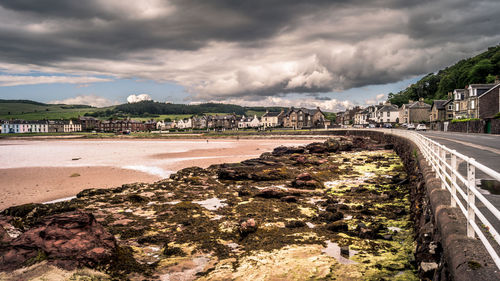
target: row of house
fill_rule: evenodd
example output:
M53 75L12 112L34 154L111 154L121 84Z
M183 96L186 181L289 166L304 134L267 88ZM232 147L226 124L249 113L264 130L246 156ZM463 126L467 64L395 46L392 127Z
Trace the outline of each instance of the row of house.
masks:
M11 120L13 121L8 121L2 122L1 127L1 133L7 134L8 133L40 133L77 132L82 131L82 125L79 123L72 120L66 121L57 121L52 120L48 121L47 120L37 121Z
M256 115L252 116L244 116L238 117L234 114L230 115L211 115L195 116L177 121L166 122L162 121L157 122L157 129L164 130L176 128L181 129L233 129L256 128L266 128L281 127L297 129L310 128L322 128L330 126L330 120L327 119L319 107L313 110L302 108L297 108L291 107L288 111L272 112L267 111L260 119Z
M324 128L330 125L330 121L325 116L319 107L313 110L302 108L297 108L291 107L288 111L272 112L267 111L261 118L248 116L237 117L236 114L220 115L209 115L195 116L169 122L165 121L156 122L152 120L144 122L129 119L119 120L102 120L92 117L79 117L77 121L24 121L20 120L3 122L2 127L2 133L27 133L36 132L40 133L55 132L68 132L89 131L112 132L131 132L161 130L178 129L219 129L223 130L230 129L261 128L285 127L297 129L308 128Z
M448 100L434 100L431 109L429 120L431 122L447 121L454 119L472 118L485 119L492 119L500 110L500 81L497 80L494 84L472 84L463 89L456 89L448 94Z
M457 119L468 118L489 119L494 117L500 110L500 80L490 84L473 84L469 85L463 89L456 89L452 92L448 93L448 99L444 100L434 100L432 105L426 104L422 98L417 101L411 101L399 107L388 102L368 106L364 108L358 106L345 111L337 113L336 123L340 125L358 125L394 123L432 123Z

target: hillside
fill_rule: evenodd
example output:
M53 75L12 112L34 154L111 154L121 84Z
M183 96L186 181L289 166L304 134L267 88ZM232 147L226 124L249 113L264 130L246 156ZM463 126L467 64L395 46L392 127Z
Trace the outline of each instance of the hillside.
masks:
M97 108L85 105L44 104L39 102L28 100L4 100L0 99L0 120L16 119L31 120L54 119L67 119L76 118L85 114L105 110L110 108Z
M500 45L497 45L474 57L462 60L451 66L441 70L436 73L430 73L414 84L404 90L397 93L389 93L388 97L390 102L399 106L411 100L417 100L422 97L429 103L435 99L446 99L447 93L456 89L463 89L467 84L480 83L491 83L495 81L495 77L500 75Z

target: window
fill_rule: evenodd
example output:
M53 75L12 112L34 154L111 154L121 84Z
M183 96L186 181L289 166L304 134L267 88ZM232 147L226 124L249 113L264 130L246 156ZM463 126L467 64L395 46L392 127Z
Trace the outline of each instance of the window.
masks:
M475 109L475 100L471 100L471 109Z
M459 104L457 104L459 103L455 104L455 111L459 111Z
M449 105L448 106L448 110L452 110L453 109L453 105L451 104Z

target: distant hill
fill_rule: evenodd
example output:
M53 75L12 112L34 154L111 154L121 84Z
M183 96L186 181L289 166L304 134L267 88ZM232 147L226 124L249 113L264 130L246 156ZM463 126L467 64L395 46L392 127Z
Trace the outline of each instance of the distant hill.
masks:
M88 113L104 110L106 109L100 109L86 105L76 105L54 104L49 104L28 100L8 100L0 99L0 119L3 120L15 119L32 120L38 120L49 119L53 120L77 118L78 116L82 116Z
M217 113L225 113L230 114L234 113L238 115L248 115L247 111L264 112L267 110L272 111L279 111L285 108L277 107L245 107L232 104L214 103L192 104L183 104L163 103L151 101L142 101L142 102L122 104L115 107L115 111L134 115L151 114L163 115L164 114L194 114Z
M430 73L414 84L404 90L397 93L390 93L388 96L389 101L400 106L410 100L417 100L423 97L429 104L432 100L439 99L447 99L447 93L457 89L465 88L468 84L479 83L494 83L495 77L500 76L500 45L497 46L488 48L488 50L474 57L462 60L451 66L441 70L436 73Z

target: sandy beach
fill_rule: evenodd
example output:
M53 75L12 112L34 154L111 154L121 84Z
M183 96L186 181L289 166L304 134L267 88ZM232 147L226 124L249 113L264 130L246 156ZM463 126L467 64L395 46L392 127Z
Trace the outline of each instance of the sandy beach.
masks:
M109 188L128 183L141 182L151 183L166 177L173 172L183 168L192 166L207 167L213 164L236 162L255 157L280 145L302 145L315 141L310 139L301 140L283 139L265 139L253 140L249 139L231 140L178 139L174 140L8 140L0 141L0 195L0 211L10 206L33 202L40 203L73 196L85 188Z

